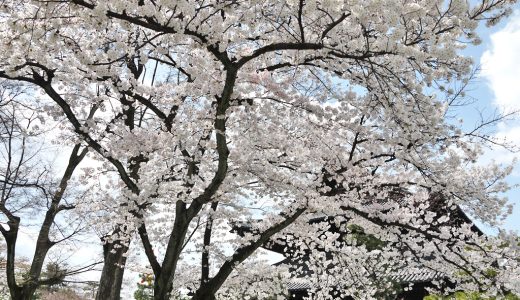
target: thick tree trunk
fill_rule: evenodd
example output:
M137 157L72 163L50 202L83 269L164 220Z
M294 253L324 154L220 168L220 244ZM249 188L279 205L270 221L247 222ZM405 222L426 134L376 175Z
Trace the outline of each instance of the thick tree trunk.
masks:
M154 300L162 300L169 299L170 295L170 290L169 292L167 288L165 283L164 285L163 282L160 277L155 280L154 289Z
M15 253L17 238L18 231L20 222L20 218L13 215L9 213L8 215L10 219L7 223L9 229L0 228L0 230L6 242L7 249L6 270L7 283L9 290L10 295L12 300L23 300L23 291L22 287L18 286L16 282L15 273L15 257L16 257ZM5 212L5 207L1 207L2 211Z
M154 286L154 300L169 300L173 285L173 282L178 261L181 253L191 217L189 217L186 208L186 204L182 201L177 201L176 206L176 214L173 229L166 249L166 253L161 268L161 272L159 276L156 275Z
M7 282L8 286L12 299L21 299L22 289L16 284L15 275L15 252L17 237L18 230L20 219L13 216L11 220L7 223L9 227L9 230L2 229L2 233L5 239L7 247L7 253L6 270Z
M54 220L56 208L54 207L56 206L53 202L53 207L47 211L45 219L40 229L39 235L36 243L36 247L35 252L28 275L28 280L21 286L22 290L22 297L19 299L27 300L31 300L39 285L38 282L40 279L41 274L46 256L49 250L53 245L49 239L49 233L51 225Z
M192 300L215 300L215 293L207 291L201 290L199 290L192 298Z
M28 279L22 286L22 295L20 299L27 300L32 300L35 292L39 285L38 282L39 281L44 261L46 257L47 253L51 246L51 244L46 235L38 238L36 251L31 265L31 269L29 270Z
M15 299L14 297L13 300L32 300L35 292L36 292L37 286L35 285L28 285L24 286L21 295L20 293L20 298Z
M99 284L96 300L120 300L120 293L125 269L126 259L125 253L129 247L121 245L118 241L111 243L106 243L104 246L104 264Z

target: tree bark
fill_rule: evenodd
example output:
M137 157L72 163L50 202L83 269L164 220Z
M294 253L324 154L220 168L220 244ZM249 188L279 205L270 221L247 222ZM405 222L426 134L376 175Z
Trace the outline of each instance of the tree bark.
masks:
M191 218L186 215L186 204L179 200L176 204L176 214L174 224L161 268L160 276L155 278L154 287L154 300L168 300L172 289L174 277L178 260L180 256L185 238Z
M96 300L120 300L120 293L125 269L126 259L125 253L129 248L118 241L115 241L111 243L105 243L104 247L104 265L99 283L99 287L96 296Z
M192 300L214 300L216 294L222 285L227 279L232 272L236 265L240 264L261 246L267 242L273 235L284 229L295 221L302 213L306 211L305 207L299 208L291 215L286 217L286 219L281 222L274 225L262 232L257 240L236 250L232 257L224 262L215 276L203 283L195 293Z
M216 299L215 294L214 292L210 292L203 290L205 289L200 290L192 297L192 300L214 300Z
M16 284L15 273L15 251L20 218L10 214L10 219L7 223L9 227L9 230L7 230L2 227L1 230L3 236L6 242L7 248L6 270L7 282L10 293L13 300L17 300L21 299L22 293L22 289Z
M32 300L35 292L39 285L38 281L39 281L43 267L44 262L47 254L49 250L53 245L49 238L49 234L52 223L55 217L55 204L53 203L50 209L47 211L45 219L40 229L39 235L37 239L35 252L33 258L29 272L28 276L28 280L22 284L23 296L19 299L28 300Z
M200 284L202 285L206 283L209 279L210 262L209 251L208 247L210 246L211 240L213 221L213 217L210 211L210 215L208 217L204 234L203 239L203 246L201 258L201 279ZM218 206L218 202L213 202L211 205L211 209L214 213L216 211Z

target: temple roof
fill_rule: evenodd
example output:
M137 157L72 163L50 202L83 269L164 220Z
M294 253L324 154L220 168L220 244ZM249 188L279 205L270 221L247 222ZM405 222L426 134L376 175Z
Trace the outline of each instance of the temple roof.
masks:
M408 283L417 283L430 282L436 279L439 279L443 277L443 273L433 271L425 270L414 271L402 269L389 277L397 282ZM296 278L287 284L287 289L292 292L301 291L305 291L314 287L307 279L303 278Z

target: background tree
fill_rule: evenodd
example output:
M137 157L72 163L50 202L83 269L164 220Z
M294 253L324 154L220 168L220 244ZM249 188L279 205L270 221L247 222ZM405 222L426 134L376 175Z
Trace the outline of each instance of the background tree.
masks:
M29 99L29 94L25 93L26 87L2 81L0 85L0 130L1 134L0 167L0 209L3 218L0 229L6 245L5 272L11 299L32 299L37 287L60 283L68 276L90 270L95 264L77 269L63 270L59 272L42 272L49 250L57 244L63 244L82 230L81 220L70 216L64 220L57 219L58 213L72 209L76 206L71 198L72 193L66 194L67 187L72 179L74 171L87 153L87 148L76 144L72 150L62 176L55 178L52 167L45 163L47 154L44 143L41 139L43 135L41 118L35 101ZM16 276L17 268L16 245L22 217L26 217L28 223L34 221L43 211L44 215L39 226L38 236L35 242L35 251L27 271L22 278ZM52 264L47 264L48 269Z
M4 271L6 266L6 247L4 242L0 243L0 299L3 300L7 300L8 298L9 292L8 287L6 282L5 273Z
M236 273L246 277L254 275L239 266L255 255L263 244L288 231L297 236L299 251L313 256L314 279L323 297L336 288L355 296L361 288L373 292L374 283L365 266L375 255L392 263L392 267L423 267L442 272L460 286L474 291L486 286L490 293L518 289L517 250L472 232L469 224L450 223L450 212L439 216L432 208L432 194L442 194L444 209L460 206L480 221L492 225L507 212L506 201L498 196L508 188L503 181L510 169L497 166L481 167L473 163L481 152L481 142L494 142L481 128L501 119L493 119L466 133L446 120L459 95L448 87L456 81L466 82L471 72L471 60L457 54L466 44L479 42L475 29L482 20L492 25L509 12L511 1L499 0L483 1L471 7L466 1L200 1L6 1L2 2L0 38L2 50L0 77L33 85L55 104L46 108L51 115L64 115L78 138L97 154L113 184L97 192L117 201L106 215L111 231L105 238L104 264L97 299L118 299L126 260L133 233L137 231L154 275L154 299L168 299L173 292L189 289L193 299L213 299L221 293L240 289L239 280L232 280ZM374 251L340 242L323 228L309 226L307 220L317 214L340 215L389 245ZM231 221L244 221L251 218L261 219L247 236L230 236ZM486 267L499 261L507 262L496 277L486 276ZM339 255L329 258L320 254L323 247ZM456 276L461 270L472 276L462 279ZM467 245L480 251L463 252ZM397 189L403 196L391 197Z

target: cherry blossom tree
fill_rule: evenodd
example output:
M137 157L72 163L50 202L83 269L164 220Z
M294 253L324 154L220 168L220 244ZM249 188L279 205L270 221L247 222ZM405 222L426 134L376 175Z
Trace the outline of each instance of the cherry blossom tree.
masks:
M97 299L119 299L127 252L136 232L154 275L154 299L168 299L171 295L188 291L192 299L242 298L244 282L254 283L255 289L281 293L264 272L259 274L244 266L253 265L277 272L280 268L259 263L259 248L288 234L294 237L294 255L310 257L315 297L326 297L338 289L345 294L374 297L374 286L384 286L367 273L385 274L402 266L426 268L441 272L458 287L495 293L518 292L518 254L515 243L503 241L505 237L484 237L472 231L470 224L455 222L449 216L459 208L492 227L509 211L499 194L507 189L504 179L510 168L474 164L486 143L497 143L483 128L501 119L486 120L474 130L465 133L450 120L450 107L457 105L462 93L451 87L459 82L463 87L471 75L471 60L458 54L460 49L480 41L475 30L481 22L493 25L510 12L511 0L485 0L472 6L465 1L400 1L392 0L346 1L186 1L5 0L0 6L1 48L0 77L38 86L51 117L65 116L77 140L96 153L111 184L100 184L98 201L92 201L92 210L105 210L103 225L111 231L103 237L105 262ZM374 249L340 240L323 226L312 226L308 221L318 215L337 216L384 242L384 247ZM237 235L230 233L235 223L257 218L247 234ZM267 297L268 292L259 292L256 297ZM335 256L324 255L324 248ZM286 280L282 272L275 277Z

